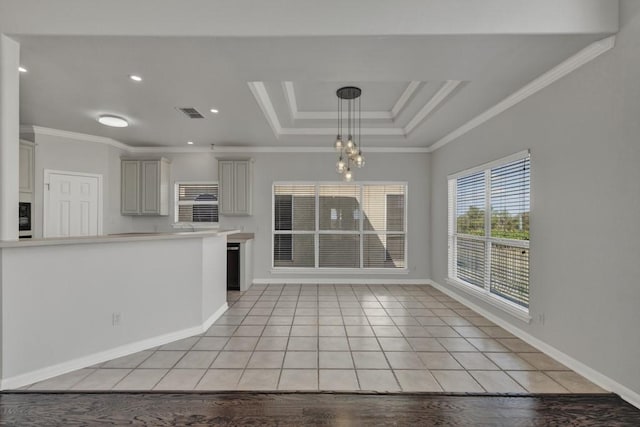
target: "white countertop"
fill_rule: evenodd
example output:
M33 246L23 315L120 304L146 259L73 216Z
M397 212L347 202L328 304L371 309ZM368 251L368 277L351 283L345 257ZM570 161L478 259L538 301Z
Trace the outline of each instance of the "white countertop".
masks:
M250 233L243 232L239 233L235 233L228 235L227 240L228 242L233 243L243 243L249 240L253 240L255 236L254 233Z
M0 241L0 248L12 248L63 245L80 244L111 243L116 243L134 241L163 240L177 239L200 238L227 236L231 234L239 233L240 230L234 229L221 229L214 230L183 232L157 233L125 233L95 236L63 238L33 239L26 239L15 241Z

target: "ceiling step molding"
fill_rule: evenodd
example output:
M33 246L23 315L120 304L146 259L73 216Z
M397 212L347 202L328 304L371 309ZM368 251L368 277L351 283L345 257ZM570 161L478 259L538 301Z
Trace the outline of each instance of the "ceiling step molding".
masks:
M297 120L337 120L337 111L330 112L324 111L299 111L297 105L294 83L290 81L286 81L282 83L284 93L292 119ZM368 120L396 120L398 115L415 93L422 81L410 81L390 111L361 111L361 118Z
M282 128L270 98L263 82L255 81L257 82L248 82L249 87L271 127L275 135L277 136L282 132Z
M434 95L418 112L413 118L404 128L405 136L411 132L430 114L443 104L444 102L462 82L455 80L447 80Z
M408 102L412 97L422 82L420 81L411 81L405 90L394 105L391 110L391 116L392 120L395 120L400 112L402 111Z
M405 137L419 125L432 113L449 99L453 91L463 82L455 80L449 80L444 82L440 88L404 127L393 127L387 126L362 128L361 135L372 136L394 136ZM283 128L278 118L276 111L264 82L257 81L248 83L250 89L271 127L277 139L283 136L335 136L335 127L316 128L304 127L291 127ZM390 111L362 111L362 119L371 120L388 120L395 121L398 116L421 86L425 86L422 81L410 81L405 89ZM292 81L284 81L282 86L291 117L295 120L299 119L314 120L337 120L337 112L310 111L306 112L298 111L294 85Z
M615 36L611 36L593 43L567 59L555 67L543 74L495 105L448 134L430 146L432 152L442 147L503 112L577 69L611 49L615 46Z

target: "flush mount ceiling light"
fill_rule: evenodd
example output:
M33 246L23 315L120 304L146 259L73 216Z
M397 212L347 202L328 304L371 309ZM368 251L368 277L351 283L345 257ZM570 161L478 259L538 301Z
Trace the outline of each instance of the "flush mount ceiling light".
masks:
M143 81L141 76L132 74L133 75L129 75L129 78L134 81L139 82Z
M102 115L97 118L98 122L104 125L112 127L116 127L120 128L127 127L129 124L127 120L121 117L112 115Z
M219 112L219 110L214 108L210 109L210 112L214 114L218 114Z
M20 71L18 72L25 73L28 71L25 67L21 66L19 66L18 70Z
M357 87L349 86L338 89L336 93L338 98L338 132L334 147L339 156L335 171L342 175L344 181L353 181L353 175L352 166L359 168L364 167L364 158L362 154L361 139L361 89ZM343 128L345 123L345 115L346 117L346 134ZM347 136L346 142L343 142L343 135Z

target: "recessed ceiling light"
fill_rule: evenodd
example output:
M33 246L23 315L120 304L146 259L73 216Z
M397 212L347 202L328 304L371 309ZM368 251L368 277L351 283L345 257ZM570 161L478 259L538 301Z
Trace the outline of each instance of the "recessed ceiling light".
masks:
M21 66L19 66L18 70L20 71L18 72L26 73L28 71L25 67Z
M138 75L133 75L133 74L129 76L131 80L138 82L140 82L142 81L142 77Z
M211 109L210 112L214 114L218 114L219 112L219 110L217 109Z
M112 127L117 127L121 128L126 127L129 125L128 121L124 118L112 115L102 115L97 119L100 124Z
M188 145L192 145L195 143L192 141L188 141L187 143Z

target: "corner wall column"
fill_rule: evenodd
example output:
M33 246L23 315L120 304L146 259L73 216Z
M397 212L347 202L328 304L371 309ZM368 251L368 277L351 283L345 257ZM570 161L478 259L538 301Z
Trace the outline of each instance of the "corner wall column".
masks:
M19 43L3 34L0 34L0 241L18 240L19 172L19 66L20 48Z

